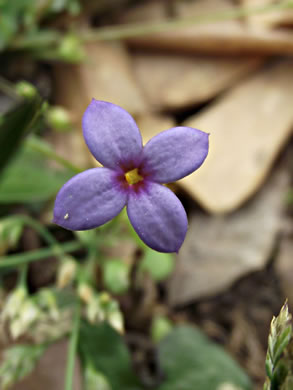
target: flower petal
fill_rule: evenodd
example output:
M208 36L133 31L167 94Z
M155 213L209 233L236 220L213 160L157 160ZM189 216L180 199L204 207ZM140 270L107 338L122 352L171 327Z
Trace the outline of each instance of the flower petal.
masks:
M122 108L114 104L93 99L84 114L82 122L83 130L83 134L87 145L93 155L100 163L109 168L117 168L118 165L139 164L141 159L142 145L142 139L138 128L132 116Z
M151 180L162 183L166 183L178 180L188 175L200 167L208 153L208 134L196 129L188 127L175 127L160 133L151 139L144 147L143 152L144 169L150 174Z
M97 227L107 222L117 215L122 210L126 203L127 199L127 193L122 191L115 180L116 172L107 168L94 168L85 171L75 176L66 183L61 189L57 195L54 210L54 217L53 222L69 230L85 230Z
M184 240L187 230L187 218L186 213L180 201L172 191L166 187L153 182L148 182L143 190L130 193L127 205L127 210L129 218L134 228L141 239L151 248L161 252L178 252Z

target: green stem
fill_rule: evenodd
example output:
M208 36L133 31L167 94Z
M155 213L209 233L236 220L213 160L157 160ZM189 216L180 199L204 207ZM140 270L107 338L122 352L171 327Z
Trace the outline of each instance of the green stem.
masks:
M49 231L48 229L44 227L41 223L34 219L28 216L24 215L16 215L12 217L12 218L17 221L21 224L24 224L31 227L38 232L41 237L48 243L48 245L55 247L55 250L59 257L63 256L65 254L64 253L58 242L55 238Z
M271 12L293 7L293 0L288 1L267 6L260 6L251 8L245 7L240 7L234 10L230 10L214 13L204 14L182 19L168 20L164 22L151 23L149 22L133 24L119 25L111 27L99 28L100 29L86 31L81 35L81 39L85 41L108 40L124 39L147 35L155 33L166 32L188 27L198 25L235 19L248 16Z
M84 32L80 32L79 36L82 41L113 40L118 39L123 39L151 34L161 32L165 32L186 27L215 22L229 20L252 15L259 14L268 13L285 9L293 8L293 0L287 0L280 3L255 7L240 7L234 10L230 10L222 12L199 15L195 17L162 22L154 23L143 23L101 28ZM33 39L26 37L18 37L11 44L11 49L35 48L34 37ZM42 44L41 48L44 49L58 45L62 39L62 33L55 32L50 38L46 44Z
M85 262L84 271L84 275L81 277L85 276L85 278L89 281L94 281L95 270L96 264L97 266L98 250L96 244L96 243L91 242L88 249L88 255Z
M74 173L76 174L82 172L82 169L81 169L62 157L57 154L51 149L50 145L48 145L41 140L38 140L36 136L31 136L31 137L27 139L26 144L32 149L57 162L61 165L70 170Z
M63 244L59 244L58 248L57 250L56 246L48 248L44 248L28 252L12 255L4 256L0 257L0 269L5 268L10 268L20 266L32 262L40 260L47 258L51 256L55 256L60 254L59 250L61 249L63 253L69 253L81 249L83 246L81 242L77 241L72 241Z
M22 265L20 270L19 273L19 277L18 286L26 288L27 286L27 280L28 268L28 264L23 264L25 265Z
M77 349L79 332L81 313L81 305L79 301L76 305L73 322L73 327L70 339L68 348L67 361L65 377L65 381L64 390L73 390L73 383L74 371L75 361Z

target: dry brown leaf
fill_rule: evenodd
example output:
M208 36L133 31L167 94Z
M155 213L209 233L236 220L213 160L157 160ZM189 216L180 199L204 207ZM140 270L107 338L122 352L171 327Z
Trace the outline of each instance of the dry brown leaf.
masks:
M229 88L237 81L253 71L263 63L262 59L254 57L243 58L211 57L212 56L199 57L183 55L170 54L146 53L140 52L134 54L133 58L134 68L134 72L150 104L154 110L167 109L175 109L204 102L212 98L225 89Z
M193 174L183 179L179 183L211 213L222 213L229 212L237 208L251 196L263 183L272 166L275 159L291 133L293 124L293 93L293 65L292 60L274 65L264 70L237 86L203 112L188 119L184 124L210 133L210 148L208 157L201 168Z
M126 50L121 44L115 43L93 43L86 46L87 62L79 65L59 65L56 68L56 85L58 89L57 95L64 103L73 108L73 114L80 114L87 106L92 98L101 100L110 101L121 106L132 114L143 112L146 110L145 102L133 76L132 72L130 59Z
M270 27L286 25L293 25L293 9L284 9L282 10L275 10L271 12L265 12L247 16L245 19L250 24L259 26ZM239 2L243 7L247 7L249 10L253 7L261 7L259 6L269 7L272 5L277 4L281 2L280 0L239 0Z
M175 122L173 118L171 116L163 115L159 115L147 113L146 114L140 115L136 120L138 126L141 132L143 140L143 144L144 144L151 138L160 132L167 129L171 128L175 126Z
M87 59L86 63L75 65L62 64L55 67L56 91L56 102L69 110L75 124L76 130L69 134L52 134L50 140L56 148L56 151L68 159L82 166L92 165L91 159L82 136L81 129L81 121L83 113L90 102L92 98L111 102L119 105L128 111L133 114L146 111L146 106L145 101L139 88L133 76L129 57L125 48L121 45L117 43L94 43L86 46Z
M204 297L211 296L222 292L233 284L236 280L250 272L263 269L269 260L273 249L275 245L275 241L282 228L282 217L284 205L283 196L288 189L289 181L289 176L286 170L280 167L254 199L241 209L227 216L212 216L196 213L189 215L189 227L186 239L179 253L176 269L171 278L168 288L168 298L171 305L187 304Z
M197 24L193 26L179 28L172 31L150 34L146 36L140 36L132 37L127 39L128 44L134 47L143 48L162 49L180 52L217 54L241 54L246 53L262 55L289 54L293 54L293 32L284 30L282 31L274 31L260 27L248 25L236 19L223 21ZM176 9L178 18L187 18L211 15L215 15L224 11L236 9L231 2L223 0L200 0L195 2L179 1ZM159 2L157 6L152 3L143 6L137 8L122 18L123 22L132 23L160 21L166 21L168 16L163 3ZM151 19L153 14L155 14L155 18Z
M293 243L291 238L285 237L281 242L278 255L276 259L275 266L276 272L278 277L280 281L280 285L285 295L288 299L288 303L292 311L293 308L293 264L292 260L293 252Z

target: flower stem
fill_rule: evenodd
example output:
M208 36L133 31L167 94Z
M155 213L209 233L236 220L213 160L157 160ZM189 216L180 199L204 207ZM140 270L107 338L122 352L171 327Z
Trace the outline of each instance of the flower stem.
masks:
M163 22L151 23L148 22L144 23L125 25L121 25L89 30L84 32L81 37L84 41L107 40L123 39L146 35L155 33L171 31L178 29L197 25L234 19L262 13L267 13L293 7L293 1L291 0L264 6L253 7L240 7L234 10L229 10L215 13L215 12L207 14L194 16L189 18L171 20Z
M23 264L20 269L19 272L19 277L18 286L21 287L27 288L27 280L28 268L28 264Z
M75 360L77 349L79 332L81 313L81 305L79 301L78 301L76 305L75 310L73 321L73 326L69 342L67 358L67 363L66 367L65 380L64 390L73 390L73 382L74 372Z
M226 11L201 15L194 17L154 23L144 23L124 25L120 25L96 29L92 29L84 32L80 32L78 36L84 42L88 41L124 39L134 37L146 35L160 32L164 32L191 26L227 20L231 20L252 15L266 13L292 8L293 4L293 0L284 0L283 2L268 5L253 7L239 7L239 8ZM23 36L25 37L17 37L10 45L12 49L34 48L36 44L35 39L30 38ZM56 31L55 31L47 42L41 45L43 49L47 43L47 48L58 45L62 39L62 34Z
M24 224L29 226L38 232L39 234L50 246L55 247L55 252L59 254L57 255L60 257L64 255L64 252L60 246L59 243L46 227L44 227L41 223L34 219L26 215L16 215L12 217L12 218L17 221L21 224Z
M16 267L32 262L37 261L53 256L59 255L58 249L61 249L63 253L69 253L77 250L82 248L83 244L78 241L73 241L62 244L59 244L57 250L55 245L48 248L44 248L28 252L12 255L4 256L0 257L0 268L9 268Z

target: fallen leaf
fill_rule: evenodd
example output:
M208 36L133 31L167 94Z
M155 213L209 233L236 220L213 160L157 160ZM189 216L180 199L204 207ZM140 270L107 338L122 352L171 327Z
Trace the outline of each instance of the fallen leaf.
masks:
M126 41L129 45L140 49L144 48L161 49L178 52L201 53L218 54L222 55L227 54L253 54L262 55L293 54L293 32L289 30L271 30L266 28L253 26L243 22L236 18L232 18L224 20L223 15L226 11L237 10L237 7L227 0L200 0L195 2L177 2L176 13L178 19L190 19L194 17L194 25L189 25L185 27L176 28L161 32L135 36L127 38ZM155 11L156 19L151 18L154 12L148 11L147 5L125 14L121 20L125 23L133 23L161 21L163 22L169 19L164 4L159 3L155 8L151 2L150 8ZM206 20L212 16L212 23Z
M171 116L160 114L155 114L147 113L137 117L136 120L138 126L141 132L144 144L151 138L155 135L164 130L171 128L175 126L175 120Z
M130 59L126 50L122 44L116 43L92 43L85 46L87 58L86 62L78 65L66 64L62 64L56 65L54 70L56 85L56 102L68 109L71 114L75 128L74 132L68 133L55 133L49 136L49 140L55 147L57 153L83 167L93 165L90 154L83 139L81 129L81 122L84 111L92 99L108 101L119 105L132 114L137 114L146 110L146 104L141 92L133 76Z
M210 216L203 214L194 213L189 216L189 227L186 239L179 253L175 271L168 285L168 299L171 305L178 305L187 304L195 300L220 293L230 286L239 278L251 272L262 269L269 259L275 244L275 240L282 227L282 213L284 205L284 196L289 184L288 173L282 169L276 172L256 197L242 208L227 216Z
M289 25L293 25L293 10L288 8L280 10L276 10L269 12L264 12L248 16L244 19L249 23L256 26L272 27L285 25L285 26ZM281 2L278 0L239 0L239 2L243 7L247 7L248 10L254 7L259 7L261 6L270 8L271 6Z
M292 92L293 84L293 69L292 62L288 61L271 66L231 89L227 94L210 106L203 112L188 119L184 124L210 133L210 148L208 156L201 168L193 174L181 180L179 184L207 210L212 213L222 213L229 212L237 208L256 192L262 184L270 171L274 161L291 134L293 122L293 96Z
M144 52L139 52L134 54L133 59L134 73L142 88L150 104L154 110L176 109L191 105L202 103L214 97L224 90L230 87L242 78L256 69L263 63L262 59L255 57L246 57L242 58L236 57L227 58L210 56L194 56L171 54L163 54Z
M275 264L274 264L276 272L280 282L280 286L284 293L284 294L288 299L288 303L292 311L293 305L293 265L292 258L293 248L293 244L292 240L287 237L282 240L279 248L279 252L276 258Z

